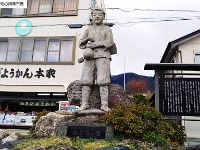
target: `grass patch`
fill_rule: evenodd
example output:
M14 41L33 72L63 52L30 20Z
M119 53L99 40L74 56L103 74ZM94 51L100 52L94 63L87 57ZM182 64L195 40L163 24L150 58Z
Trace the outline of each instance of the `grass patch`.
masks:
M48 147L53 146L66 145L70 147L73 145L71 140L69 139L71 138L61 138L54 136L52 137L48 137L44 138L36 139L31 138L27 140L23 140L21 143L16 145L14 149L15 150L29 149L33 149L39 147Z
M155 148L155 146L154 145L150 143L146 143L138 140L132 139L125 139L117 138L117 137L112 140L106 140L86 139L82 139L77 137L77 138L60 137L52 136L54 137L40 138L36 139L32 138L22 141L22 142L14 147L14 150L34 150L40 148L53 148L69 150L97 150L104 147L121 145L129 147L131 149L137 149L154 150ZM174 150L183 150L180 148L172 148ZM171 148L167 148L167 150L171 149Z

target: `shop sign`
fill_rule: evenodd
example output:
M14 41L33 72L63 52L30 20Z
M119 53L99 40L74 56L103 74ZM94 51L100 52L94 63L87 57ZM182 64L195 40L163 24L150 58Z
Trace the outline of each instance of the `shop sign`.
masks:
M16 25L16 29L15 27L16 33L20 36L25 36L29 34L30 34L30 33L32 30L32 25L31 21L30 21L26 19L22 19L24 20L20 20Z
M0 115L0 124L13 125L15 120L15 115L11 114L2 114L4 115Z
M72 111L77 111L79 107L79 106L70 105L69 102L70 101L59 101L59 110L66 110L71 112Z
M13 125L11 126L16 125L31 126L34 124L32 122L35 118L35 116L27 116L21 115L5 114L0 114L0 125Z
M34 72L30 71L29 67L28 69L27 67L26 70L23 70L11 68L10 70L6 68L0 68L0 77L3 78L29 78L27 79L34 78L55 78L55 76L56 70L51 68L49 68L49 69L45 71L40 68Z
M32 126L33 125L33 121L35 118L35 116L30 116L16 115L14 124L17 125L21 125Z
M56 103L54 102L40 102L26 101L21 101L20 100L19 105L30 106L56 106Z

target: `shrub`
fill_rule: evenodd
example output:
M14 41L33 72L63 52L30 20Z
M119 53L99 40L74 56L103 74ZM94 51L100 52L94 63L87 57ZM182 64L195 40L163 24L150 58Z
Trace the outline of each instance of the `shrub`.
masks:
M177 122L172 121L168 121L169 124L172 128L173 133L170 137L170 138L172 141L173 142L178 142L176 143L183 145L186 140L186 135L184 131L185 130L184 127L181 126L176 123Z
M121 104L123 105L118 105L111 111L105 114L102 118L103 122L104 121L108 124L112 124L114 125L114 129L118 132L124 133L132 137L134 136L139 137L141 137L144 132L148 131L152 131L156 130L157 125L159 124L162 118L162 115L153 108L145 105L138 106L134 104Z
M112 124L114 127L115 132L123 134L127 137L134 137L152 142L157 145L165 146L169 145L169 142L174 143L182 144L185 140L185 134L183 128L174 122L169 122L165 120L164 119L163 115L154 108L150 106L150 104L145 98L143 95L137 95L132 98L132 102L129 104L120 104L116 105L113 109L105 114L101 119L103 121L108 124Z
M50 112L46 110L42 110L44 111L38 112L37 111L36 116L34 120L33 121L33 125L29 130L29 134L32 135L35 129L36 124L42 116L44 116L48 113Z
M167 140L164 136L165 135L159 134L154 133L156 132L146 132L148 133L144 133L142 136L143 139L155 144L156 146L160 146L165 147L169 146L169 142Z
M131 98L131 103L133 103L137 105L139 104L144 105L150 105L150 103L149 99L147 99L144 95L138 94L134 94L136 95L130 96Z

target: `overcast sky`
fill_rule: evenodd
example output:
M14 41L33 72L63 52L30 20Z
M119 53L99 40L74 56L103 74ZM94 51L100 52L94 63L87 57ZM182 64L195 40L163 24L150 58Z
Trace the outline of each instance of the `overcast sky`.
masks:
M133 72L142 75L153 76L155 71L148 71L144 70L145 63L159 63L168 43L169 42L181 37L192 32L200 29L200 1L198 0L105 0L105 8L120 8L123 10L110 9L106 9L108 22L116 23L112 28L114 36L114 40L117 46L118 50L118 54L112 56L111 69L111 74L116 75L124 72L124 67L126 72ZM163 10L194 10L192 11L162 11ZM167 21L155 22L163 19L172 20L180 20L178 21ZM130 12L124 12L133 10L134 9L142 9L143 11L139 10ZM145 9L162 10L160 11L154 11L150 10L144 11ZM155 21L153 22L140 22L141 21ZM192 19L186 21L180 19L184 19ZM198 10L199 12L193 12ZM141 23L133 23L135 22L139 22Z

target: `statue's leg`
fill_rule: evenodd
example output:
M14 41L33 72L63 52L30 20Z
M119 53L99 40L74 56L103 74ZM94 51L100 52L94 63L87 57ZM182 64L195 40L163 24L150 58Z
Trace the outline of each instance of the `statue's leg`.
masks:
M91 87L89 86L82 86L82 98L81 107L77 110L81 111L84 110L89 109L89 96L91 91Z
M111 109L108 106L108 86L110 83L110 59L106 58L100 58L96 60L97 72L97 83L100 87L101 106L101 110L105 111L109 111Z
M94 64L94 60L84 60L82 74L81 80L82 90L82 98L81 107L77 110L82 110L89 109L90 105L89 107L89 96L91 92L91 86L93 85L94 81L94 68L95 70Z
M101 104L101 110L106 111L106 112L111 110L110 109L108 106L108 86L106 85L104 86L100 86L100 90Z

